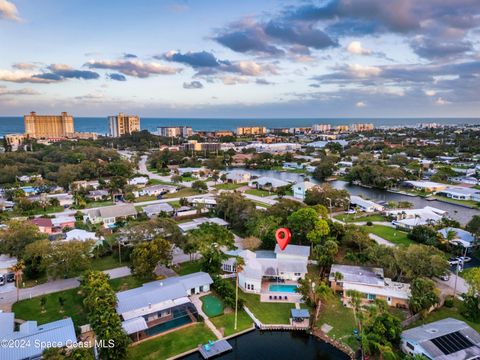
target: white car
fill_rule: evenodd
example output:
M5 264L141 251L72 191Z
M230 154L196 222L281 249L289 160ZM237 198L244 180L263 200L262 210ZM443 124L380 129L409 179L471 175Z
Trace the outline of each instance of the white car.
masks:
M356 214L356 211L353 209L351 209L347 211L347 214Z
M466 257L460 256L457 258L459 262L466 263L471 261L472 260L471 257L465 256Z

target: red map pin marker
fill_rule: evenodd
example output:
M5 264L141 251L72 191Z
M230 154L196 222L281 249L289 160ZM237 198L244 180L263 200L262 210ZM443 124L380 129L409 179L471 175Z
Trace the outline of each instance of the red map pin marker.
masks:
M280 228L278 229L277 229L275 234L276 240L278 244L282 251L286 248L291 238L291 234L289 229L287 228Z

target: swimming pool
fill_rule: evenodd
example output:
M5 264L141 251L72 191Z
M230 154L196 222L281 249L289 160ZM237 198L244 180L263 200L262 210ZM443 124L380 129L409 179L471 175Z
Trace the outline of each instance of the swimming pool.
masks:
M279 292L296 293L297 285L293 285L277 284L270 284L269 287L269 291L274 292Z

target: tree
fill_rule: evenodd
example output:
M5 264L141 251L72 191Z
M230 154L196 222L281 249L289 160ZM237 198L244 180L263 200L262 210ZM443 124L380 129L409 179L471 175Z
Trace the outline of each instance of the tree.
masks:
M336 167L334 161L329 156L321 161L319 165L317 165L313 173L313 178L319 181L323 181L333 175L334 170L335 171Z
M286 224L290 215L294 212L305 206L305 205L298 201L293 200L289 199L281 198L277 203L267 209L266 214L278 219L279 224Z
M107 275L99 271L90 271L83 276L81 283L81 290L84 295L83 304L88 316L88 319L96 336L97 340L102 340L108 344L112 341L113 347L104 346L99 349L101 360L122 360L127 358L127 350L130 340L122 328L120 318L116 312L117 300L115 293L109 284Z
M260 239L261 243L260 247L264 249L274 249L276 242L275 234L276 230L280 227L280 219L273 216L261 216L249 222L250 233L254 236Z
M368 234L364 229L354 225L350 225L345 227L345 231L344 235L342 239L342 243L351 248L356 249L360 252L362 252L368 248L374 241L370 238Z
M398 278L414 279L420 277L430 278L434 276L440 276L446 273L450 267L442 252L434 247L417 244L413 244L407 247L397 247L394 251L394 255L400 271Z
M158 237L150 241L146 242L137 243L134 248L131 255L133 273L140 278L145 279L151 279L156 266L160 263L165 265L169 265L172 259L172 245L165 239Z
M236 192L230 193L224 192L216 197L217 204L216 211L219 216L230 222L231 228L242 233L246 230L249 220L255 217L257 210L254 202L244 198L240 193Z
M208 186L207 185L204 181L198 180L197 180L192 183L192 189L196 190L200 192L204 192L208 190Z
M413 313L420 313L423 319L427 314L429 309L433 306L439 303L438 291L435 284L432 280L424 278L417 278L412 281L411 286L411 296L409 302L409 307Z
M183 177L180 175L175 175L171 176L171 181L175 183L181 183L183 181Z
M53 278L59 278L72 277L77 275L88 268L91 262L91 252L94 242L90 240L88 241L83 241L71 240L73 241L61 242L52 242L50 245L49 255L42 257L42 267L46 269L49 276Z
M474 234L477 238L480 237L480 216L478 215L474 215L471 219L466 226L466 230Z
M461 312L465 317L474 321L480 321L480 297L479 293L480 289L480 268L473 268L464 275L465 279L469 286L468 292L462 295L463 300L462 304L462 308Z
M22 279L23 271L25 267L24 261L23 260L19 260L16 264L12 266L9 270L14 273L17 292L17 303L19 300L19 296L20 284Z
M324 220L319 218L318 213L312 207L304 207L292 213L288 218L288 226L291 230L293 243L301 244L306 242L306 240L313 244L318 244L324 236L328 235L329 231L328 223Z
M408 238L416 242L427 245L436 246L440 244L439 240L440 236L435 229L430 226L426 225L422 225L418 226L415 226L412 231L407 234Z
M320 204L330 209L330 204L334 208L338 208L343 209L347 208L349 201L350 196L347 190L342 190L333 188L330 184L325 184L321 187L316 187L309 189L306 193L304 202L308 205L316 205Z
M28 222L12 220L7 223L7 228L0 230L0 253L5 253L18 258L22 258L27 245L39 240L46 239L47 235L39 232L38 228L35 225Z
M237 328L238 306L238 297L239 277L239 273L243 271L245 264L244 259L241 257L237 257L236 260L236 292L235 309L235 313L234 330L238 329Z
M260 239L254 236L249 236L245 238L244 238L242 243L244 248L249 250L254 251L259 248L262 243Z

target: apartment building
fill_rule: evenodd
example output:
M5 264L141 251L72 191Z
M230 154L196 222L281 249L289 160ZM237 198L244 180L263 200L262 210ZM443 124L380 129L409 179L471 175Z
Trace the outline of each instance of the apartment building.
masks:
M331 131L331 125L329 124L316 124L312 125L312 131L315 132L327 132Z
M157 127L157 134L161 136L168 137L172 137L176 138L179 137L185 138L189 137L193 135L193 131L191 127L185 126L175 126L171 127Z
M108 135L112 137L119 137L126 134L130 134L134 132L140 131L140 120L139 116L131 115L125 115L122 113L117 114L119 115L113 116L108 116L108 122L109 126Z
M370 131L374 129L374 125L371 123L357 123L359 124L354 124L350 125L350 131L355 132Z
M74 126L73 117L67 114L67 112L62 112L61 115L37 115L35 111L29 114L24 116L25 134L28 137L36 139L65 138L74 136Z
M236 134L240 136L251 135L264 135L268 132L267 131L266 127L263 127L257 126L255 127L238 127L236 130Z

